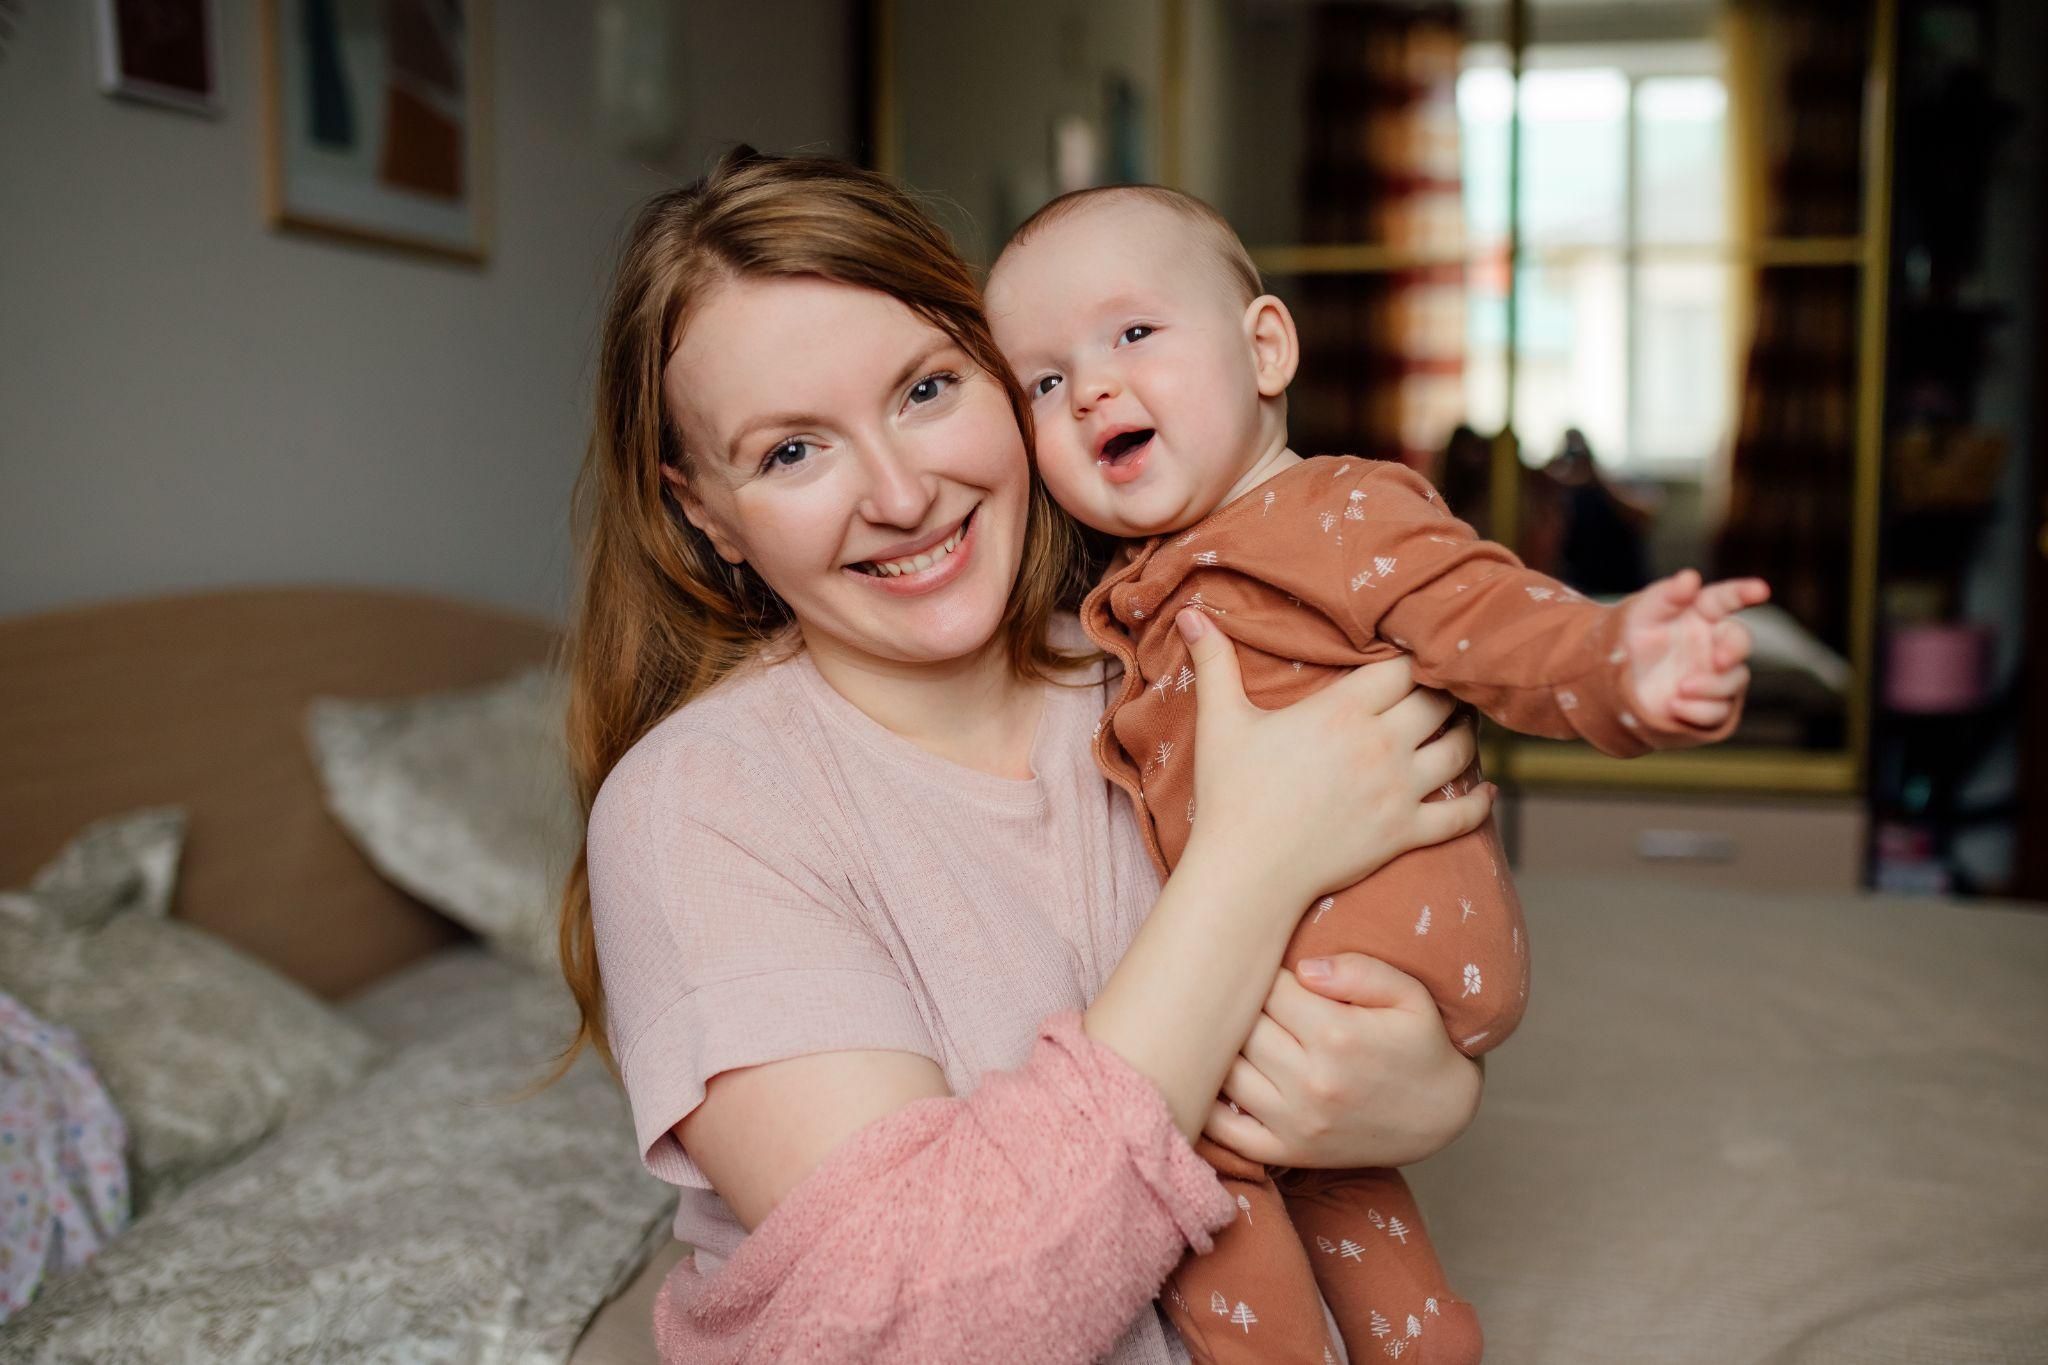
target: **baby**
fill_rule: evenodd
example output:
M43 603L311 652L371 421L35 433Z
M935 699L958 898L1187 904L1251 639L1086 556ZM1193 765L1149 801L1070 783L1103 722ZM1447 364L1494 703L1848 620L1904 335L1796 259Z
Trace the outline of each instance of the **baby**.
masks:
M1174 617L1188 606L1213 614L1235 643L1249 697L1262 708L1285 706L1363 663L1407 654L1419 682L1448 691L1518 732L1584 740L1617 757L1716 741L1734 728L1747 680L1748 633L1729 614L1768 596L1757 579L1705 585L1689 570L1608 607L1523 567L1509 550L1480 540L1405 466L1350 457L1302 459L1287 444L1285 395L1298 361L1297 333L1285 304L1260 290L1258 273L1226 220L1196 199L1157 187L1121 187L1070 194L1044 207L1014 235L991 272L986 298L996 335L1033 408L1036 466L1056 499L1082 522L1127 542L1081 612L1091 639L1123 663L1123 683L1097 737L1097 762L1133 798L1162 871L1179 859L1193 821L1194 679ZM1195 1361L1319 1362L1335 1358L1316 1291L1328 1304L1349 1353L1445 1363L1478 1361L1482 1337L1473 1309L1451 1292L1404 1180L1396 1171L1270 1171L1205 1138L1198 1146L1245 1210L1205 1256L1185 1259L1161 1295ZM1495 828L1403 856L1365 881L1307 907L1284 962L1354 950L1386 960L1429 987L1455 1045L1474 1057L1498 1045L1519 1022L1527 996L1528 941Z

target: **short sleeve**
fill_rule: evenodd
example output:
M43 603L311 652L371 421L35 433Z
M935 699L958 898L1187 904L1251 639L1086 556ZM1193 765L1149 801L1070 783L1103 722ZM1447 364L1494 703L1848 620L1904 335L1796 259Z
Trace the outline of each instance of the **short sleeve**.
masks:
M708 1080L719 1072L820 1052L855 1050L905 1051L940 1060L911 992L886 949L862 920L812 820L758 770L758 762L718 737L678 729L672 719L636 744L604 782L590 815L587 848L596 951L606 998L607 1030L622 1076L644 1161L651 1172L672 1184L709 1189L709 1183L670 1131L702 1101Z

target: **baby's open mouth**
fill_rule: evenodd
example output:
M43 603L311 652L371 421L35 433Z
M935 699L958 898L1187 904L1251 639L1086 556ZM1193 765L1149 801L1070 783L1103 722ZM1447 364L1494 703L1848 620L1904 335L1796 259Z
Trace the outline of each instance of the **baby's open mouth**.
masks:
M1113 437L1103 445L1100 460L1114 466L1121 463L1149 443L1155 434L1153 429L1142 429L1135 431L1123 433Z

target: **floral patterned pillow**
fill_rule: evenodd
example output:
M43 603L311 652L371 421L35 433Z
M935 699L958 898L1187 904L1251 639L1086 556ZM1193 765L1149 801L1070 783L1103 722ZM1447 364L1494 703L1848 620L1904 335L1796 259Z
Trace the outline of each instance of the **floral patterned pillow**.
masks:
M377 869L403 889L472 930L492 946L551 975L559 972L555 930L559 894L581 844L582 825L562 743L567 694L560 674L533 668L489 687L390 701L318 698L308 712L309 737L331 812Z
M167 917L185 828L182 811L162 807L104 821L85 830L23 891L0 894L0 987L34 1013L75 1033L113 1098L130 1133L129 1166L137 1216L249 1149L286 1122L360 1079L380 1052L368 1035L299 986L205 932Z

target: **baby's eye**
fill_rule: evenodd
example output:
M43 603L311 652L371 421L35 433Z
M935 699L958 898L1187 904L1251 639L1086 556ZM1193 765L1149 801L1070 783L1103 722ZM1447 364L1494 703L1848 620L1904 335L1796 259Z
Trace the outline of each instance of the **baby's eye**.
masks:
M769 451L761 466L761 472L771 472L775 470L792 468L802 463L811 447L809 442L792 439L781 443Z
M908 395L908 401L912 406L928 404L943 394L947 387L958 382L958 377L949 373L935 373L919 380L911 386Z
M1061 377L1057 375L1046 375L1035 381L1032 387L1032 394L1034 398L1044 396L1052 391L1061 382Z
M1128 343L1138 341L1151 334L1155 329L1147 325L1137 324L1126 328L1120 335L1120 340Z

